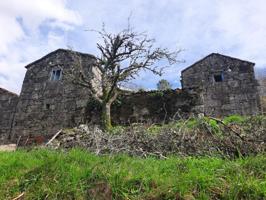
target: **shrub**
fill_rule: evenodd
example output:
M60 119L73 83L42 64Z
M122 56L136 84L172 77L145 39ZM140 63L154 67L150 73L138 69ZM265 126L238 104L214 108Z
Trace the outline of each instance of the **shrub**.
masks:
M227 125L233 123L240 124L245 121L245 117L238 115L230 115L232 116L225 117L223 120L223 122Z

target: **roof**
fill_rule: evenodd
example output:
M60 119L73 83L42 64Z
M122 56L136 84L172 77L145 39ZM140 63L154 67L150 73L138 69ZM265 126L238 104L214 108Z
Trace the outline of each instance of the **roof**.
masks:
M0 92L2 92L7 93L11 95L18 96L18 94L12 92L0 87Z
M217 53L212 53L208 55L196 62L190 66L181 71L181 73L185 72L187 70L193 67L197 64L201 62L209 57L214 56L219 56L227 58L234 60L235 60L243 62L250 64L254 66L256 64L254 63L249 61L243 60L236 58L221 54Z
M25 66L25 68L29 68L30 66L35 64L49 57L54 54L58 53L59 52L65 52L75 54L82 56L86 56L89 57L94 58L96 57L90 54L84 53L83 53L67 49L61 49L61 48L56 50L52 52L50 52L50 53L35 61Z

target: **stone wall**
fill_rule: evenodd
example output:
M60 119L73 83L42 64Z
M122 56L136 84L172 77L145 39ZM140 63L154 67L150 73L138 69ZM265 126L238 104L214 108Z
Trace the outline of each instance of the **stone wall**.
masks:
M127 124L136 122L155 123L167 122L171 120L186 117L192 113L204 112L207 115L219 117L233 114L250 115L258 114L260 105L258 89L258 85L254 75L254 63L218 54L211 54L182 71L182 90L156 91L131 93L129 92L122 94L113 104L111 110L113 124ZM72 83L68 75L72 73L73 66L78 64L83 67L85 73L91 75L90 79L95 87L97 87L100 95L101 89L99 83L101 77L99 71L92 66L96 58L91 55L67 50L59 49L26 66L27 70L21 92L20 97L0 88L0 140L4 140L11 136L15 141L19 136L32 137L43 136L38 139L42 143L40 138L53 136L60 128L72 127L84 122L99 123L100 119L100 106L96 103L90 100L91 96L86 88Z
M188 93L182 90L178 89L177 90L157 91L142 92L132 93L127 93L119 96L117 100L113 104L111 108L112 122L117 125L122 124L127 125L131 123L139 122L148 123L157 123L168 122L175 119L185 118L189 116L193 112L193 108L197 101L197 96ZM99 122L100 118L100 106L98 106L94 103L89 103L87 109L87 121L93 123Z
M265 77L261 77L258 79L259 85L259 91L260 99L261 109L261 113L264 114L266 113L266 79Z
M10 132L13 119L15 111L16 106L18 101L18 95L15 94L4 89L0 88L0 144L3 143L5 143L10 135Z
M258 90L257 88L258 84L255 78L254 71L254 63L249 62L217 54L211 54L193 65L182 71L182 85L183 89L188 91L191 93L197 93L200 97L200 104L196 108L207 115L215 116L219 117L233 114L250 115L258 114L260 104Z
M60 129L64 127L72 127L83 122L83 115L87 101L90 96L87 89L72 83L70 78L66 75L70 72L72 66L77 64L76 60L77 56L84 69L88 69L86 73L92 73L92 64L94 61L94 57L90 55L60 49L55 51L27 66L26 65L27 70L23 84L14 120L14 124L12 132L13 138L17 138L19 136L39 135L46 136L53 135ZM60 76L60 80L51 80L54 69L61 69L62 73Z

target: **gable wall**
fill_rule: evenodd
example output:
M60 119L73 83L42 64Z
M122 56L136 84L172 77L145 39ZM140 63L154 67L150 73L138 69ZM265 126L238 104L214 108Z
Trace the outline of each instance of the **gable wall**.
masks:
M215 116L224 116L234 114L251 115L259 113L259 98L256 80L254 74L253 64L251 63L229 58L219 55L212 55L203 60L187 70L183 71L182 76L182 83L183 89L200 94L201 104L197 107L200 111L208 115ZM224 80L221 82L215 82L213 77L215 74L219 74L222 72Z
M89 94L86 88L74 84L67 78L66 73L69 72L71 66L76 64L76 57L66 51L60 51L53 54L28 67L25 77L19 101L17 107L17 111L15 115L13 130L12 131L13 139L19 136L36 135L36 136L40 135L45 136L53 135L60 129L64 127L72 127L80 123L82 123L83 119L84 108L86 105ZM58 81L51 81L50 78L52 69L60 67L63 71L62 80ZM82 62L85 68L90 71L90 67L93 61L91 57L82 56Z

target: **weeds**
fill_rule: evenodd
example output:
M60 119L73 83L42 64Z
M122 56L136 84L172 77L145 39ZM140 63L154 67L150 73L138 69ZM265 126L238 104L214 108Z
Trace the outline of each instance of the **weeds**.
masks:
M230 115L232 116L225 117L223 120L223 121L226 125L234 123L236 124L240 124L246 121L247 119L248 118L238 115ZM256 118L258 117L257 115Z
M72 130L63 131L52 143L49 147L56 148L70 149L73 147L81 147L97 154L113 154L124 153L133 156L139 156L143 157L152 156L163 158L173 155L190 156L200 156L213 155L228 158L233 158L241 156L254 155L266 152L266 137L265 133L266 123L266 118L260 118L254 117L241 120L237 117L227 118L227 123L220 119L204 117L192 118L185 120L181 120L161 125L133 124L127 127L118 126L113 128L110 132L105 132L97 127L90 127L83 125ZM248 122L251 121L252 125Z

